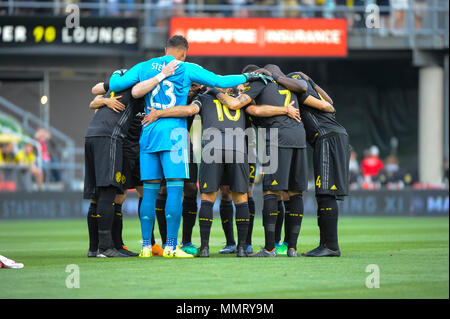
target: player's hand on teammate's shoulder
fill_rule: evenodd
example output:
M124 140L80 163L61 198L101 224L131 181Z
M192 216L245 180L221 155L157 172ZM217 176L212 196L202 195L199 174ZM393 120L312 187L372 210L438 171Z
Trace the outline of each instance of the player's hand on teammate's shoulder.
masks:
M167 77L168 77L174 73L179 66L179 64L181 61L174 59L166 65L165 63L163 66L161 72Z
M150 124L154 122L159 119L159 117L160 111L150 107L147 107L147 108L150 112L146 115L145 115L143 120L142 120L141 124L145 127Z
M264 68L260 68L251 73L262 74L263 74L269 77L272 77L272 73L266 69Z
M115 96L113 97L107 98L105 101L106 106L108 107L117 113L119 113L125 110L125 105L118 100L119 99L123 96Z
M295 106L294 108L295 101L291 101L289 105L286 108L286 115L290 117L298 122L301 122L301 119L299 109L298 110Z

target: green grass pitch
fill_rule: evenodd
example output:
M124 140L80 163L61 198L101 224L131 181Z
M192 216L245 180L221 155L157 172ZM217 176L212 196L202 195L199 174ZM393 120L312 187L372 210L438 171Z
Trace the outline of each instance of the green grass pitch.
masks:
M342 258L237 258L233 255L219 255L218 250L224 246L224 238L218 216L213 226L210 251L213 255L209 258L179 259L166 259L162 257L111 259L87 258L87 228L85 219L43 221L39 220L17 221L5 220L0 222L0 253L26 265L22 270L0 269L0 298L210 298L293 298L297 299L312 298L449 298L449 218L356 218L346 217L340 219L340 242ZM299 240L299 251L305 251L315 247L318 240L318 231L315 218L309 217L304 219ZM140 228L137 218L129 217L124 220L124 238L129 248L138 252ZM379 268L380 288L366 288L366 266L375 263ZM80 272L80 288L66 288L66 278L71 274L65 271L69 264L77 264ZM259 250L264 240L261 219L255 220L254 248ZM194 243L199 244L199 232L197 224L194 229Z

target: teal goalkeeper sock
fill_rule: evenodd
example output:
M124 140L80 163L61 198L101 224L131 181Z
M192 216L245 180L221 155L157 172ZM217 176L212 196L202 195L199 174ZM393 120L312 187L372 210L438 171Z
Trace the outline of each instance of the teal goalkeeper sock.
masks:
M166 182L167 186L167 197L165 210L167 226L167 240L166 244L174 249L175 249L178 241L178 234L180 226L182 213L182 204L183 196L184 180L169 180Z
M155 203L158 193L160 186L160 182L152 183L144 182L143 191L143 197L140 209L141 230L143 242L143 247L147 247L151 246L151 239L155 217Z

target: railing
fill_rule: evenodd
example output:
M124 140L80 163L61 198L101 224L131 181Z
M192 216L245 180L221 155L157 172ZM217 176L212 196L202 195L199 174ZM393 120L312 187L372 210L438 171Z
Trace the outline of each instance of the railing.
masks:
M62 182L70 189L74 188L73 182L75 181L76 170L83 170L84 166L75 163L75 156L81 151L76 148L73 140L68 136L53 127L49 127L47 128L51 135L52 139L58 146L60 153L59 161L56 163L50 163L47 165L48 169L53 169L62 171ZM4 98L0 96L0 107L4 110L6 110L21 120L22 128L30 135L34 134L39 127L41 127L41 120L36 116L26 111ZM38 145L31 139L27 138L25 142L29 142L36 146L40 154L41 152L40 145Z
M283 0L265 0L272 5L263 5L203 4L204 0L185 0L186 4L173 4L172 0L162 1L142 0L144 3L135 3L131 0L125 0L126 3L109 3L105 0L93 0L97 2L76 2L82 16L119 17L139 17L144 22L141 31L143 38L149 37L153 34L167 34L170 17L176 16L239 17L271 17L275 18L284 17L292 18L296 17L309 18L315 17L330 18L344 18L348 21L349 35L366 36L366 47L371 47L373 37L381 36L406 37L410 47L416 47L418 36L436 38L433 43L434 47L448 48L449 16L449 3L445 0L427 0L424 6L418 5L417 1L409 0L407 8L399 8L388 6L377 7L374 0L358 1L363 4L350 7L343 5L335 5L335 1L326 0L324 5L309 6L305 5L285 5ZM66 8L68 3L61 0L44 2L6 0L0 3L0 12L9 15L67 15ZM372 17L376 18L380 25L373 21Z

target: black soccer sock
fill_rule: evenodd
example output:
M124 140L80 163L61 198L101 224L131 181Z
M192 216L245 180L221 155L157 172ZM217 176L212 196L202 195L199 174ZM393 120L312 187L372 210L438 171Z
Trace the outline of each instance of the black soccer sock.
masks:
M245 246L247 238L248 233L248 229L250 220L250 216L248 202L246 202L235 205L236 209L236 218L235 218L237 230L238 238L238 246Z
M158 194L158 196L155 203L156 217L158 224L159 231L163 245L165 245L167 236L167 226L165 214L165 208L167 195Z
M91 202L87 215L87 220L89 236L89 251L97 251L98 249L98 216L96 210L97 212L97 203Z
M184 244L192 242L192 234L193 228L195 224L197 213L197 199L194 197L184 197L183 202L183 210L182 215L183 219L182 242Z
M229 201L221 200L220 207L220 215L222 223L222 227L225 234L227 245L235 245L234 233L233 226L233 208L232 201Z
M288 243L288 237L289 231L288 227L289 228L285 219L284 225L284 243ZM285 212L285 218L286 220L286 215L288 214L289 210L290 201L289 200L285 200L284 202Z
M275 228L275 243L278 244L281 240L281 236L283 223L285 215L285 208L283 202L284 201L279 200L278 203L278 213Z
M114 244L114 248L118 249L122 248L123 242L122 236L123 224L122 209L122 205L115 203L114 206L114 213L112 229L112 237Z
M320 222L319 224L321 235L323 232L323 240L328 249L335 250L339 249L338 240L338 232L337 228L338 224L338 207L336 198L334 196L326 195L317 195L318 209L318 217Z
M205 247L209 246L209 241L211 228L213 220L213 207L214 203L204 200L201 201L201 206L199 212L199 226L200 230L201 246Z
M111 186L107 187L99 187L99 195L97 203L97 212L100 216L98 220L99 247L99 250L105 250L114 247L112 236L112 228L114 216L114 199L116 195L117 189L114 187Z
M248 198L249 218L249 223L247 237L246 243L247 245L251 245L252 243L252 234L254 222L255 214L255 203L252 197L250 197Z
M278 202L277 195L273 194L264 195L263 214L263 223L265 235L265 250L272 251L275 247L275 228L277 217Z
M302 220L304 207L303 202L303 198L301 194L296 194L298 195L290 196L289 211L286 215L285 223L287 228L288 234L288 248L292 248L297 249L297 242L301 227Z

